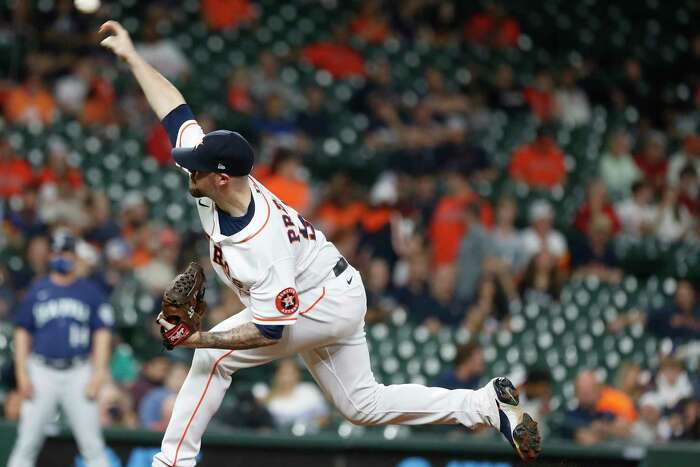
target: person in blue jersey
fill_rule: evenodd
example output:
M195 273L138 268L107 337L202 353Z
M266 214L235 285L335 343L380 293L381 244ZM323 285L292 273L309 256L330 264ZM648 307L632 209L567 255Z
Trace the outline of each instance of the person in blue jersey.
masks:
M75 250L77 239L68 233L57 233L53 239L49 274L34 281L15 313L14 354L18 391L23 398L17 439L9 460L8 467L34 467L45 437L45 427L55 416L60 406L75 437L80 451L88 467L108 467L104 441L100 432L98 408L95 400L99 390L107 375L110 350L111 330L114 321L112 309L98 286L88 279L79 277L76 268L77 257Z

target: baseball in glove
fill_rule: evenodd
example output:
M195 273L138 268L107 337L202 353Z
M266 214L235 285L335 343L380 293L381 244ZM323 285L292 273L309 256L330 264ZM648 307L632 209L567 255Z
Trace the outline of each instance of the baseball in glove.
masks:
M175 326L167 330L161 325L161 331L165 347L169 350L180 344L200 329L202 317L208 308L204 300L205 288L205 277L202 267L195 262L191 262L186 270L175 277L164 293L161 310L158 319L163 319Z

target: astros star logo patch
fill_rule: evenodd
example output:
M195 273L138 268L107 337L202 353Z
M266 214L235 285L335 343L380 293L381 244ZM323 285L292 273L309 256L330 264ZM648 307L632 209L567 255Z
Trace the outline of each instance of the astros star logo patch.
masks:
M278 311L284 314L291 314L295 313L298 309L299 305L298 294L295 289L290 287L283 290L277 294L275 302L276 307Z

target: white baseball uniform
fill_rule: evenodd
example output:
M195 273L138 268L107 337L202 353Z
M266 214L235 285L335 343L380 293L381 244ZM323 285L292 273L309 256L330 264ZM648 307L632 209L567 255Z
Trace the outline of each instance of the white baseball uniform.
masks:
M221 403L235 371L263 364L298 353L326 396L349 421L363 425L400 424L462 424L467 427L483 424L500 427L497 404L484 388L477 390L450 390L413 384L387 386L377 383L372 373L364 329L366 298L362 279L357 271L350 265L337 276L333 270L341 257L340 252L322 234L251 176L249 182L255 209L253 218L243 230L231 236L222 235L219 228L217 211L211 198L198 198L197 205L202 225L209 239L212 265L220 279L237 293L247 308L220 323L211 331L223 331L251 322L266 325L286 325L282 338L275 345L246 350L197 349L187 378L178 395L159 453L154 457L153 466L193 466L207 425ZM189 120L179 125L177 147L192 147L202 139L204 133L195 120Z

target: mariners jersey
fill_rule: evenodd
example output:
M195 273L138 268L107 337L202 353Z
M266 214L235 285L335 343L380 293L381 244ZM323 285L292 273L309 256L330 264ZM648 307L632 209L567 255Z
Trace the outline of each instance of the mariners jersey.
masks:
M317 230L297 212L285 204L253 177L249 177L249 184L255 209L251 221L240 231L230 236L221 233L218 212L214 202L208 198L197 198L196 203L202 226L210 242L210 258L214 269L222 281L236 292L243 304L250 307L254 323L262 325L293 324L302 310L305 300L300 301L299 294L310 293L328 276L341 256L335 246L326 239L323 233ZM194 119L178 122L177 134L174 138L176 147L192 147L201 141L204 135L203 130Z
M100 289L89 279L81 278L67 285L57 285L47 276L33 283L20 305L15 321L17 325L27 330L32 336L32 352L48 358L71 358L89 354L91 347L91 337L93 332L100 328L111 328L114 323L113 312Z

